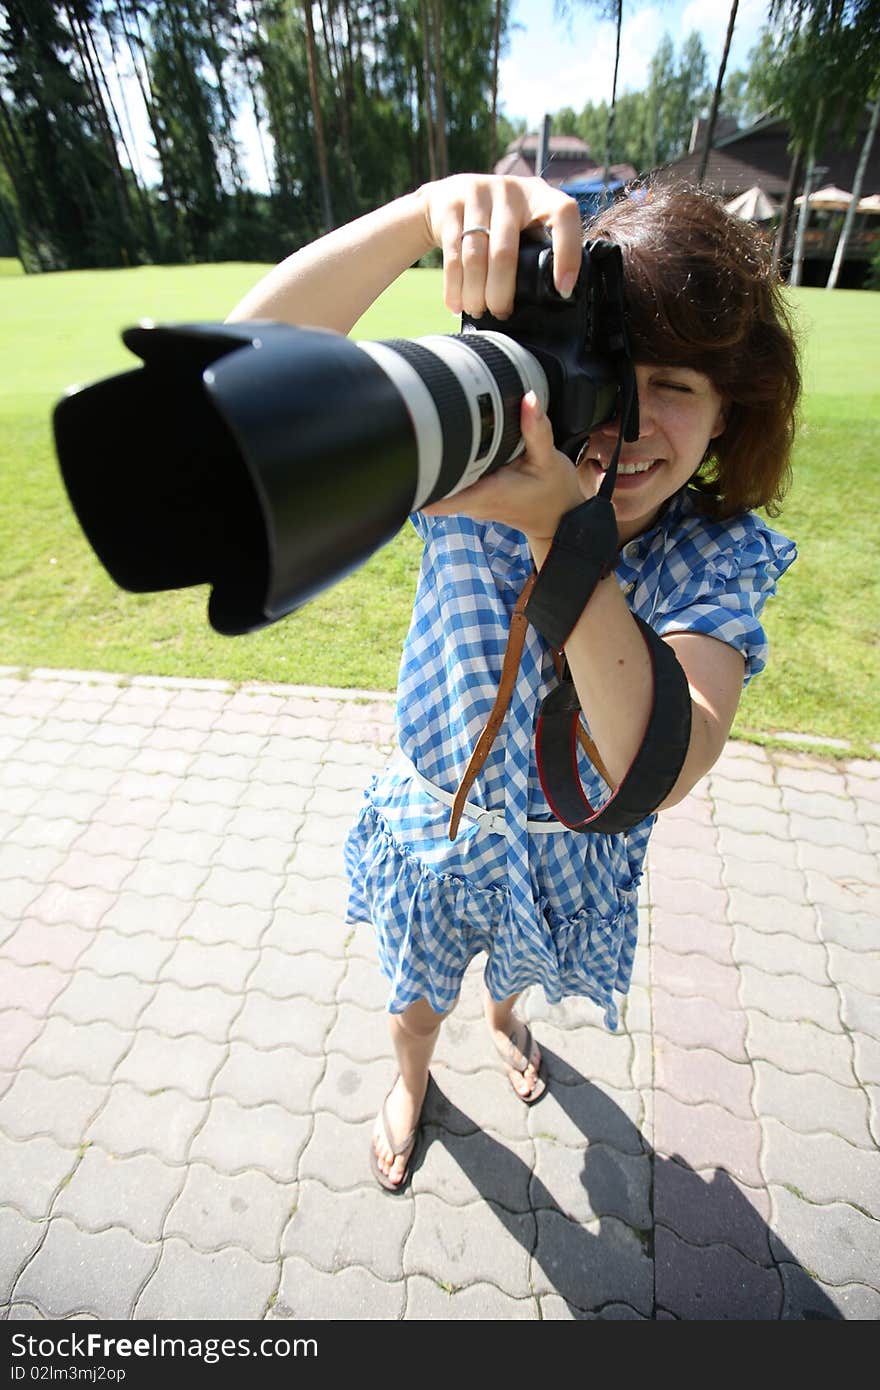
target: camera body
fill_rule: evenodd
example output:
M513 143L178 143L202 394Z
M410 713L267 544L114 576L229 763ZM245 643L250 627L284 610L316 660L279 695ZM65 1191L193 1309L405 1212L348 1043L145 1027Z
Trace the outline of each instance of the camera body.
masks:
M522 449L518 415L524 392L534 388L551 419L557 446L573 460L594 426L616 413L619 399L636 402L624 320L620 248L602 241L585 245L580 276L570 299L562 300L553 286L551 247L522 238L514 308L509 320L463 318L462 335L359 343L329 331L262 322L143 325L124 331L123 340L143 365L66 395L54 409L56 450L67 491L86 537L115 582L134 593L210 584L209 617L214 630L231 636L277 621L350 572L395 535L412 510L459 490L483 474L508 464ZM621 424L628 439L638 437L636 407Z

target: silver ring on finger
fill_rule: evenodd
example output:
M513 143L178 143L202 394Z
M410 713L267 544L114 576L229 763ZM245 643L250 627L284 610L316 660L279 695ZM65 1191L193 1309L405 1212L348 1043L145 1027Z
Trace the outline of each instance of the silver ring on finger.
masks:
M491 235L489 228L484 225L478 224L473 224L463 229L461 236L462 241L467 236L474 233L485 234L487 237Z

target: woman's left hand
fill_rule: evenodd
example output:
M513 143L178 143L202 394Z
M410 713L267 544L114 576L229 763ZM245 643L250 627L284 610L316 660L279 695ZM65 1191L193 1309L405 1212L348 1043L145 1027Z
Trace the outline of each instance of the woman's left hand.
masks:
M479 521L494 521L522 531L530 542L546 543L552 539L563 514L595 494L595 486L585 493L580 471L554 446L551 426L534 393L530 391L523 399L521 410L521 430L526 448L524 453L509 464L450 497L425 507L424 513L436 516L465 515Z

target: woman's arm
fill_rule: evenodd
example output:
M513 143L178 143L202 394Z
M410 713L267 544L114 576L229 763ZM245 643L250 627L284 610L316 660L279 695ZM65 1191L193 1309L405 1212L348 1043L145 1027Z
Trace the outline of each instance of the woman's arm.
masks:
M642 741L650 712L653 685L649 652L616 581L612 575L600 582L566 642L565 652L581 705L596 746L615 785L625 776ZM477 519L501 521L525 533L537 568L544 563L562 514L585 501L575 468L554 446L549 422L531 392L524 399L520 426L527 448L523 456L460 493L424 509L434 515L464 513ZM692 729L688 752L678 780L662 807L677 805L712 766L723 749L739 702L743 678L743 658L735 648L703 634L677 634L667 638L686 674L692 700Z
M433 247L442 247L444 258L444 303L454 313L482 314L487 306L501 317L512 308L519 237L526 227L539 225L551 232L554 248L554 277L561 292L572 287L581 264L581 224L576 202L540 180L470 175L458 175L417 189L308 245L271 270L232 311L228 321L266 318L301 326L325 327L347 334L368 307L406 269ZM480 232L461 238L465 227L491 226L491 239Z

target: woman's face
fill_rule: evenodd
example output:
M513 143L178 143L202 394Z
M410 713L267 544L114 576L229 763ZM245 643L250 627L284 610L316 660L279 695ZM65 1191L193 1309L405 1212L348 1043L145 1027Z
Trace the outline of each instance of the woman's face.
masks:
M620 537L623 542L649 528L662 505L694 475L703 458L709 441L722 433L725 425L725 402L708 377L692 368L636 364L639 403L640 431L638 440L622 446L613 498ZM619 417L607 421L593 432L581 465L585 495L592 496L610 462L619 435Z

